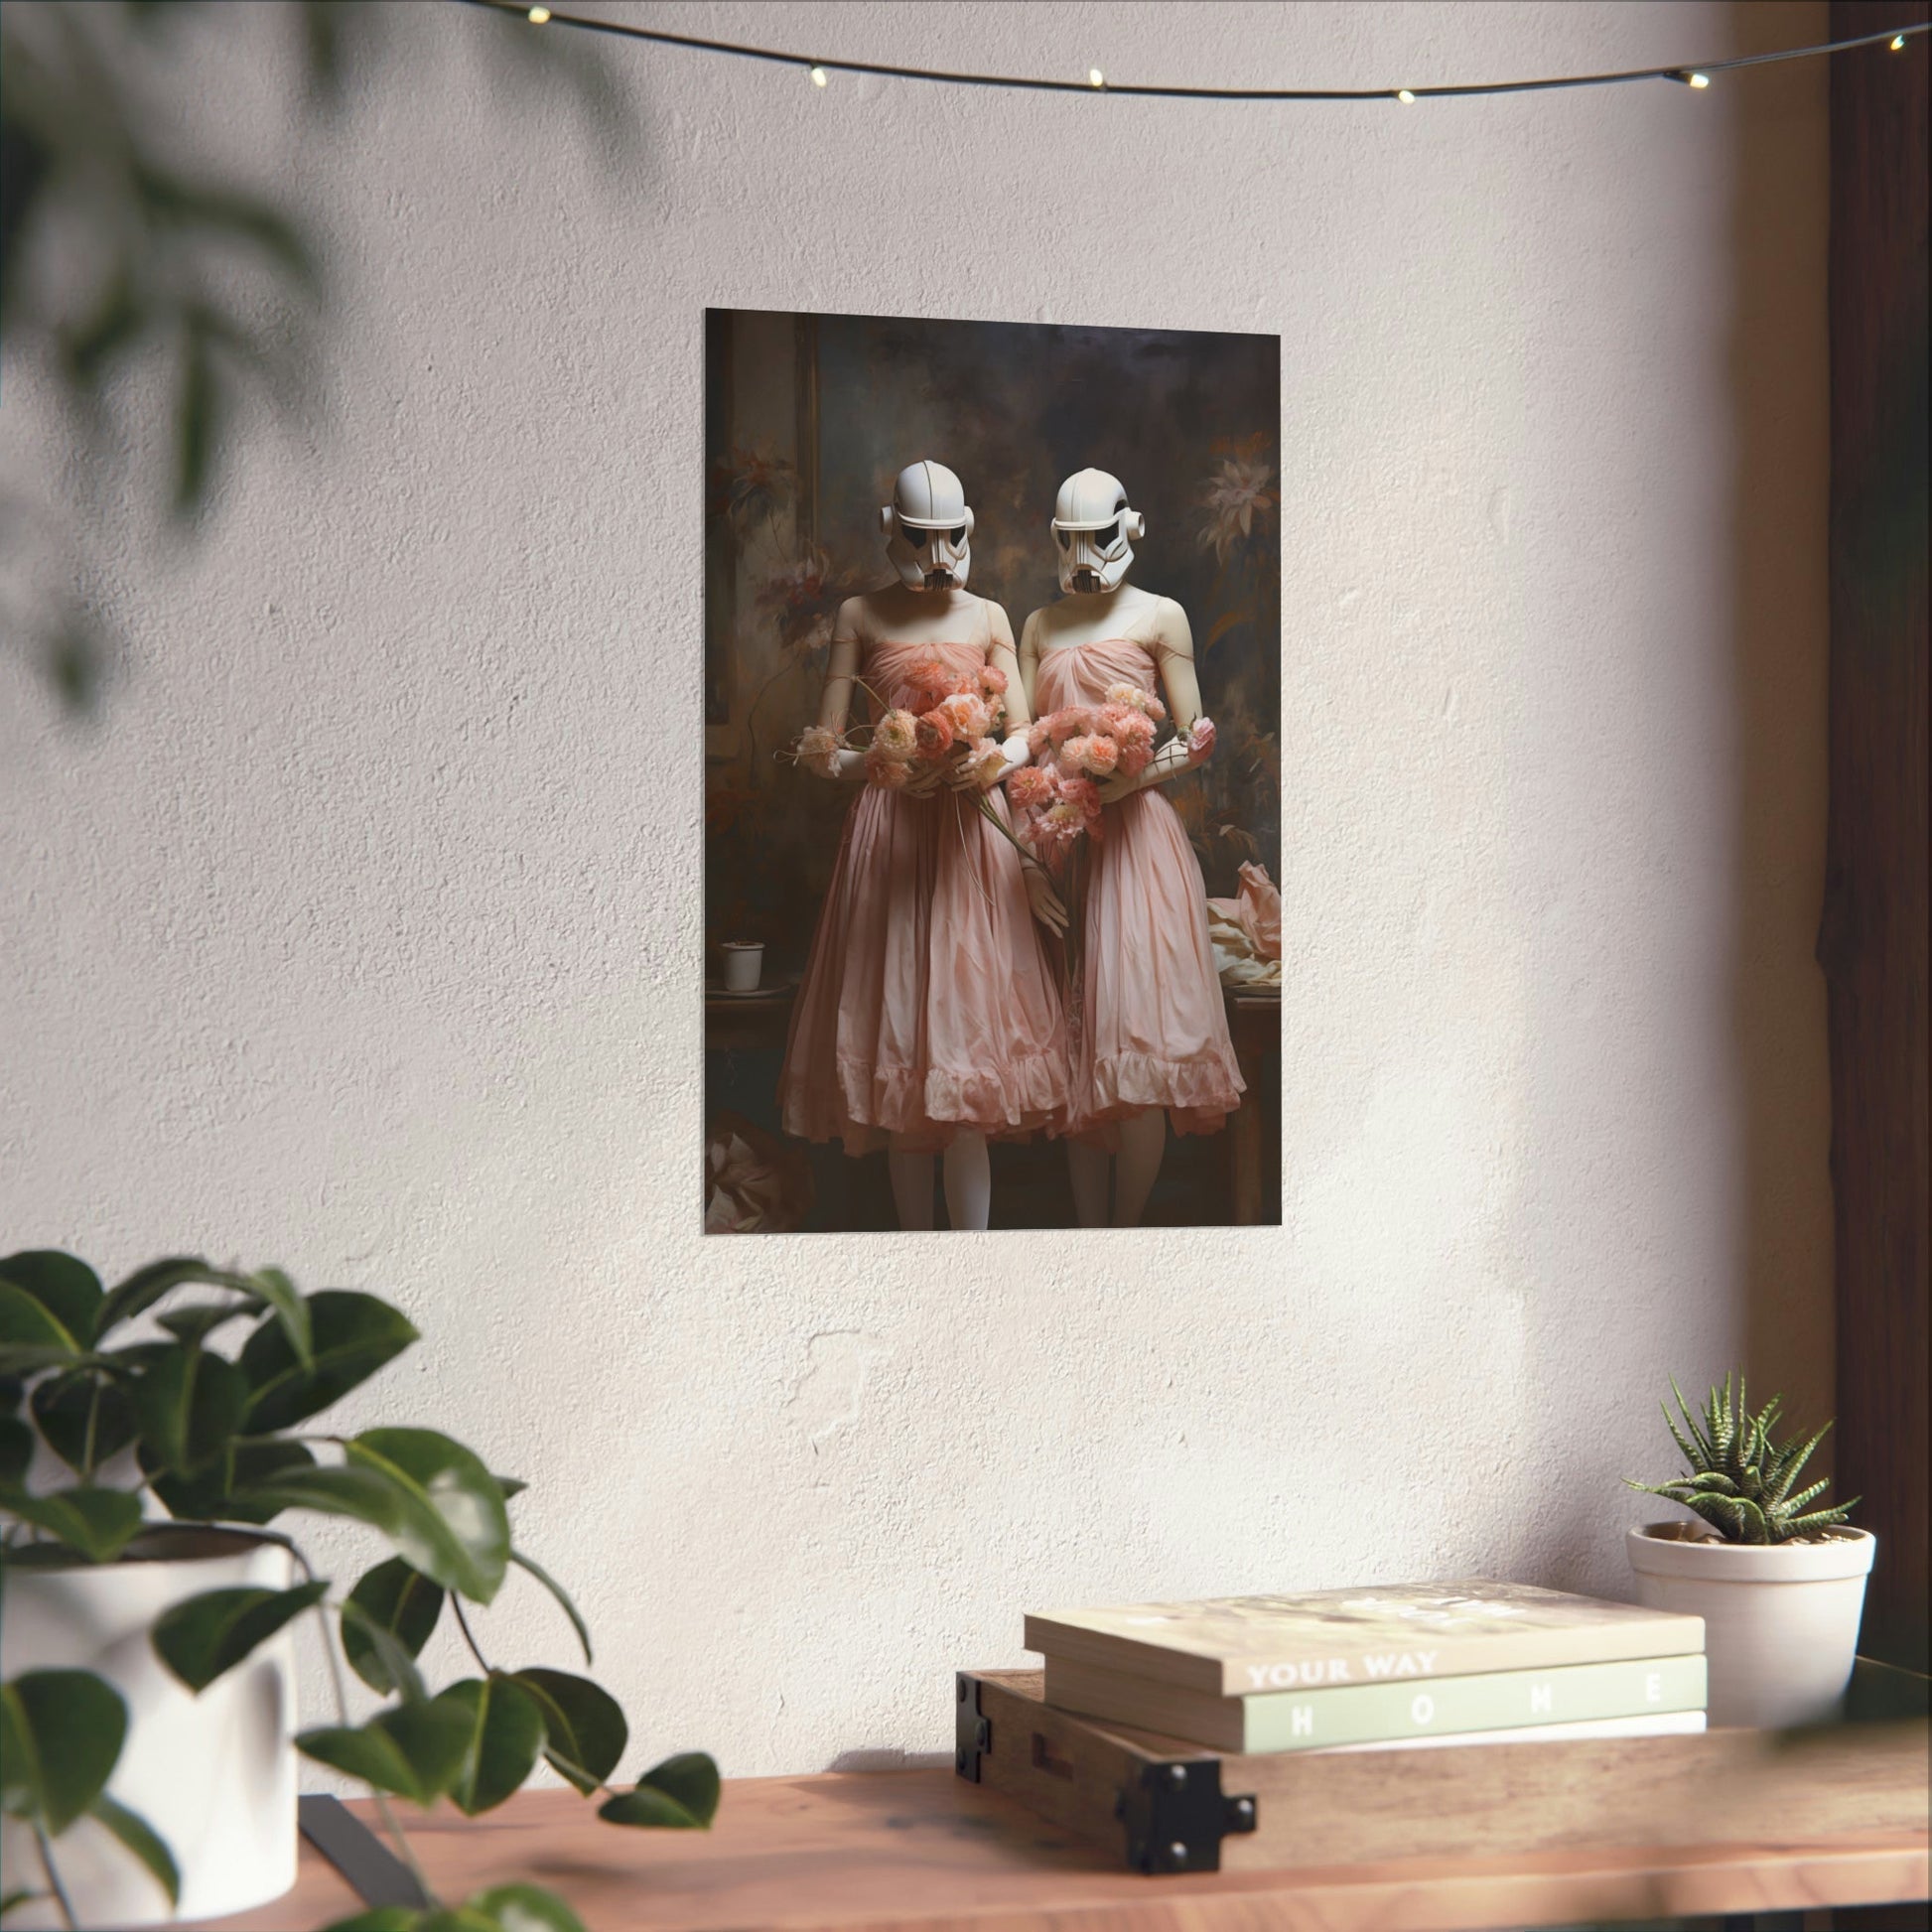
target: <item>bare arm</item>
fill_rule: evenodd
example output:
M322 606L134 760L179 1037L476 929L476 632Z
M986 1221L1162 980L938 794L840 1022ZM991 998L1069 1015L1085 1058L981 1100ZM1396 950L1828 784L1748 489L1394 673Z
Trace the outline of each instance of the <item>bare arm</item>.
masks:
M1036 610L1026 619L1018 653L1018 664L1027 713L1030 721L1035 714L1039 658L1039 635L1041 612Z
M1136 778L1115 777L1099 788L1103 803L1112 803L1150 785L1161 784L1190 768L1186 738L1201 716L1202 708L1190 629L1184 611L1173 600L1163 598L1158 601L1156 635L1162 680L1176 737L1167 743Z
M849 726L861 652L859 599L848 599L840 608L831 642L826 679L817 720L819 726L841 737ZM833 754L832 768L811 765L818 775L840 782L855 782L864 778L864 754L848 747Z

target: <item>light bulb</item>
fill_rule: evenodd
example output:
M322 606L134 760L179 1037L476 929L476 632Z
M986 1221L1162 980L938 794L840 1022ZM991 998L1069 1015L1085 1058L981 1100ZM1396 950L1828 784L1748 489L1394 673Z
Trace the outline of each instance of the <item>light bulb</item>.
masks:
M1098 89L1104 87L1104 76L1102 70L1096 68L1089 69L1088 80L1091 87Z
M1412 91L1406 88L1397 90L1397 100L1404 104L1414 104L1416 96Z
M1710 84L1710 76L1702 72L1692 71L1689 76L1689 85L1695 89L1701 89L1708 88Z
M1902 34L1894 36L1888 45L1890 51L1895 52L1902 51L1906 45L1906 37Z
M551 11L547 6L537 5L529 8L526 17L529 23L535 25L541 25L547 23L551 18Z
M814 66L809 69L810 79L815 86L822 88L828 84L828 76L826 71L822 67Z

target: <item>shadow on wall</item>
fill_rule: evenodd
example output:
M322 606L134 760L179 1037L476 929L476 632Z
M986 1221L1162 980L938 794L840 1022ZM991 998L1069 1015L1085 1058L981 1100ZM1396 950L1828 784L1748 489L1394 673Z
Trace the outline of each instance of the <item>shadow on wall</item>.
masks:
M1684 996L1728 1036L1713 1044L1721 1080L1695 1095L1720 1146L1735 1150L1727 1173L1712 1163L1704 1184L1728 1188L1727 1198L1702 1202L1718 1223L1722 1273L1704 1273L1664 1245L1646 1264L1700 1308L1702 1333L1724 1337L1728 1359L1676 1359L1635 1310L1624 1332L1633 1357L1657 1360L1657 1397L1674 1374L1695 1405L1706 1381L1742 1361L1756 1405L1782 1390L1788 1425L1814 1427L1833 1411L1835 1322L1826 986L1813 955L1825 877L1827 794L1829 383L1827 315L1828 128L1824 62L1761 69L1728 82L1722 103L1734 133L1728 229L1730 308L1717 434L1728 436L1728 466L1712 474L1728 487L1727 553L1712 559L1728 599L1728 963L1722 984L1687 984ZM1671 1459L1661 1416L1613 1418L1614 1447L1576 1446L1593 1502L1514 1554L1546 1586L1630 1593L1620 1550L1621 1527L1642 1519L1619 1482ZM1732 54L1750 54L1827 39L1827 8L1814 0L1731 8ZM1538 1363L1561 1364L1575 1348L1560 1312L1542 1324L1531 1353ZM1642 1467L1608 1466L1635 1431ZM1827 1437L1817 1473L1830 1472Z
M1728 363L1734 482L1730 560L1736 781L1730 1021L1743 1158L1738 1186L1743 1352L1759 1401L1782 1389L1791 1425L1815 1427L1833 1411L1835 1358L1830 1090L1825 978L1813 959L1825 883L1828 765L1830 394L1826 240L1829 214L1828 65L1818 61L1751 76L1738 89L1731 222L1733 298ZM1828 7L1806 1L1732 9L1739 55L1830 38ZM1820 1475L1832 1471L1832 1438L1819 1449Z

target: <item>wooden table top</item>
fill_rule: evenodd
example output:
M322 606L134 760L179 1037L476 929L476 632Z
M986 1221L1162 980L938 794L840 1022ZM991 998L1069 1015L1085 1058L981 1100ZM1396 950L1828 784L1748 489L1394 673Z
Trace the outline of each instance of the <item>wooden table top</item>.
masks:
M425 1819L401 1807L428 1879L451 1900L512 1878L544 1884L568 1898L592 1932L1449 1932L1455 1928L1797 1910L1927 1896L1927 1834L1867 1834L1814 1845L1767 1843L1716 1849L1546 1854L1509 1860L1426 1861L1282 1871L1144 1877L1121 1870L1094 1848L945 1769L730 1780L710 1834L631 1831L607 1826L571 1791L529 1791L474 1822L445 1809ZM216 1922L223 1932L298 1932L358 1909L347 1886L305 1842L298 1887L274 1905Z

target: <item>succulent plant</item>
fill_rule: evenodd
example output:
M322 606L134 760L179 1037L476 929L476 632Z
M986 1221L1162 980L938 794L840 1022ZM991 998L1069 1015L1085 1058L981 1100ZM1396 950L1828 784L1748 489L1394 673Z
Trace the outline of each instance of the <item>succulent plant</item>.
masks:
M1679 1430L1667 1404L1661 1405L1673 1437L1690 1469L1660 1485L1625 1480L1634 1489L1667 1497L1693 1510L1730 1544L1776 1545L1845 1522L1859 1497L1837 1507L1805 1511L1830 1485L1827 1477L1793 1492L1799 1473L1832 1425L1829 1420L1806 1441L1774 1445L1770 1432L1781 1411L1782 1395L1775 1395L1755 1417L1748 1410L1743 1373L1737 1372L1734 1402L1730 1373L1721 1390L1714 1385L1700 1420L1693 1417L1673 1378L1671 1386L1690 1436Z

